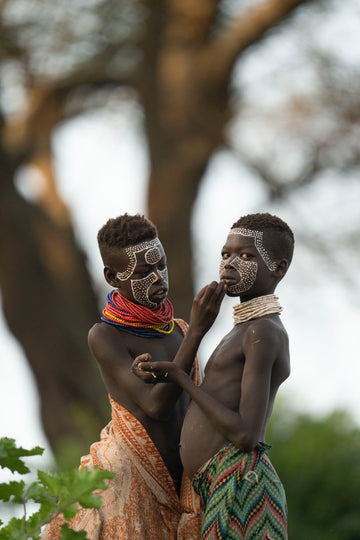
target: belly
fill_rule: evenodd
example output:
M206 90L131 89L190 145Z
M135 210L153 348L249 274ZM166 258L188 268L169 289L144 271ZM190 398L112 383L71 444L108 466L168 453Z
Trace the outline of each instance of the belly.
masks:
M180 448L180 456L186 474L191 478L199 468L222 448L228 442L213 426L195 402L191 402L185 417L181 433Z

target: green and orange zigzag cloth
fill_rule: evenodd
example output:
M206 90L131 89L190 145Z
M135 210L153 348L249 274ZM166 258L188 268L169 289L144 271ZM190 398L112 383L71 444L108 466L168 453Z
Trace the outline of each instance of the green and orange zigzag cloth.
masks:
M107 294L107 304L103 311L101 318L103 321L118 327L127 332L142 337L163 337L171 333L174 328L173 311L173 307L171 303L167 298L157 309L153 310L139 304L136 304L127 299L116 289Z
M244 453L231 444L223 448L198 471L192 481L193 486L205 505L205 512L201 540L287 540L287 508L285 492L280 480L266 453L270 446L260 443L252 452Z

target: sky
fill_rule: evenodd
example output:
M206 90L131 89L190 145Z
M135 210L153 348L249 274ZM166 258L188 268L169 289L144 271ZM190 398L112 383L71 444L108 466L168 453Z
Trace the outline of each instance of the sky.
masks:
M343 281L342 277L322 255L305 246L302 241L304 229L310 225L326 237L335 234L339 218L345 220L354 213L354 207L360 199L359 178L349 178L346 189L342 189L335 175L321 179L313 186L299 191L284 205L268 203L265 191L259 180L248 175L234 156L224 149L214 156L202 184L192 218L195 282L196 291L218 276L219 255L230 226L243 214L261 211L275 213L287 221L294 231L297 240L294 258L288 274L276 289L284 312L280 315L289 334L292 369L291 376L280 390L279 398L298 411L322 416L337 408L346 408L360 424L360 403L357 337L360 326L359 297ZM101 260L97 250L96 233L107 219L125 213L146 212L146 184L148 161L141 129L141 114L135 106L120 107L116 102L116 112L111 109L87 115L59 128L53 142L60 193L70 208L73 217L76 235L88 257L89 270L99 291L104 291ZM40 444L46 451L40 462L41 469L51 462L51 454L40 424L38 397L34 380L20 346L10 334L0 312L0 374L0 436L12 437L26 449ZM232 306L235 300L225 298L217 320L200 347L200 359L203 365L220 339L232 326ZM42 188L41 179L34 174L18 178L18 188L26 197ZM360 272L353 261L345 261L346 271L355 276ZM333 36L339 30L332 28Z

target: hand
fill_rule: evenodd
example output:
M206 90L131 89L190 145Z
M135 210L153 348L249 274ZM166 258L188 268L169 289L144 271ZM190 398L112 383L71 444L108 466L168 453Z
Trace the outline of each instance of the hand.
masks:
M137 356L132 365L132 372L148 384L155 384L159 382L175 382L176 376L176 372L180 370L173 362L167 362L163 361L159 362L151 362L151 355L147 353Z
M203 335L208 331L214 322L219 312L221 304L226 292L226 286L221 282L212 281L213 282L201 289L194 299L190 316L190 326L194 329L199 330Z
M140 366L141 363L151 362L152 358L149 353L145 353L136 357L131 367L131 371L138 377L146 383L151 384L156 384L156 378L152 374L147 371L142 369Z

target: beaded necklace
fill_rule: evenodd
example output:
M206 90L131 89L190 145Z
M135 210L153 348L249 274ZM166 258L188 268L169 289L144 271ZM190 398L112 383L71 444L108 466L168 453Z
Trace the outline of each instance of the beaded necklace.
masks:
M274 294L264 295L265 296L256 297L248 301L238 304L233 307L233 317L234 325L240 324L244 322L270 314L279 314L283 310L278 301L278 297Z
M166 298L164 302L156 310L152 310L142 305L133 303L120 294L118 290L116 289L108 293L106 306L103 311L101 319L105 322L121 328L122 330L141 337L163 337L171 333L174 328L173 311L173 307L170 301Z

